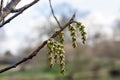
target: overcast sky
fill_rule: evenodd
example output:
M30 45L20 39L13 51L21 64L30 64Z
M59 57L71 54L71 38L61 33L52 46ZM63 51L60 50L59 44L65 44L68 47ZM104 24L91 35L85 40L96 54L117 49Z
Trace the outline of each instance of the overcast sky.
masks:
M43 12L46 12L50 9L49 8L48 0L40 0L40 2L35 5L34 6L30 8L15 19L8 24L3 28L5 31L7 36L7 40L6 40L5 44L2 45L2 48L5 49L9 49L13 51L14 53L17 48L17 47L21 45L26 37L28 37L31 32L32 31L35 24L39 21L39 23L43 23L45 20L45 13L43 15ZM52 0L53 7L55 5L57 5L61 3L67 3L74 7L74 8L79 10L88 11L93 13L104 14L102 15L107 15L107 17L115 16L120 14L120 0ZM28 3L33 0L21 0L22 2L16 7L18 8ZM7 44L7 46L3 46L6 44Z

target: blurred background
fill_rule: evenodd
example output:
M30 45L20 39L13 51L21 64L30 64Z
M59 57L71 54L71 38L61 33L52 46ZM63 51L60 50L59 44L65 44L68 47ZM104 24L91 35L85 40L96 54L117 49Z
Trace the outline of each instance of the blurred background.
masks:
M65 42L65 44L64 42L66 54L65 52L66 58L66 71L64 77L60 72L59 65L54 65L56 66L51 69L49 68L47 56L47 51L46 47L41 50L38 55L31 60L28 61L20 65L14 69L13 69L2 74L0 74L0 80L119 80L120 78L120 23L120 0L71 0L73 1L67 0L52 0L52 4L54 9L55 14L59 20L62 25L64 25L71 17L74 12L76 12L76 20L80 21L81 22L86 26L87 38L86 45L82 45L80 38L80 34L78 34L78 40L77 38L78 44L79 46L75 49L72 48L71 43L71 38L67 29L63 30L65 31ZM20 60L24 57L28 55L38 47L43 41L48 39L52 34L58 27L51 13L48 0L40 0L37 4L33 6L20 15L8 24L4 26L4 27L0 29L0 69L13 64ZM31 2L33 0L22 0L20 4L16 7L18 8L22 6ZM4 0L5 5L8 0Z

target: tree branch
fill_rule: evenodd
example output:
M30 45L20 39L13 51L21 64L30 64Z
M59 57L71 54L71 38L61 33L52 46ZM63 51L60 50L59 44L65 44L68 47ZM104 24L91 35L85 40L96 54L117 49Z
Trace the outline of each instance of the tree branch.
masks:
M36 56L41 49L47 44L47 40L45 41L35 50L27 57L26 57L14 64L5 68L1 69L0 72L1 73L5 72L13 68L15 68L22 63L27 61L31 59ZM75 17L75 14L73 14L72 18L68 21L69 22L65 24L58 32L53 34L50 38L54 38L59 35L60 32L62 31L71 24Z
M7 16L11 13L11 10L13 10L21 0L11 0L11 2L7 4L5 8L3 8L3 12L0 16L0 22Z
M28 4L21 8L20 7L20 11L5 21L1 24L0 23L0 28L4 26L4 25L8 23L19 15L24 11L35 4L39 1L41 0L34 0L34 1Z

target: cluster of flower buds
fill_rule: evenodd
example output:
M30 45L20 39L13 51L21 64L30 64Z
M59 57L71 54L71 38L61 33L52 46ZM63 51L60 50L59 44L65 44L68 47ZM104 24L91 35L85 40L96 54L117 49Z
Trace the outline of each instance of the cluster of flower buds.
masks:
M47 41L48 52L48 56L50 67L51 69L53 67L54 63L56 63L59 59L61 73L64 74L65 70L65 58L64 53L65 53L63 44L61 44L61 42L56 41L52 38ZM63 40L64 40L64 39L63 38ZM61 41L62 41L62 40L61 39Z
M71 25L73 24L69 25L68 29L70 33L70 35L72 38L72 44L73 48L76 48L77 46L76 37L77 39L76 31L76 27L75 27Z
M65 70L65 57L64 52L65 54L64 48L64 44L63 46L64 40L64 34L63 30L60 34L59 32L58 38L57 36L58 40L56 40L52 38L47 41L48 54L48 58L50 66L51 69L53 67L55 63L59 63L60 65L60 69L62 74L64 74ZM75 21L75 22L71 23L68 27L68 29L70 33L70 35L72 39L72 44L73 48L76 48L77 46L77 40L76 37L77 39L76 29L78 29L81 35L81 39L83 44L85 44L86 38L85 26L83 25L79 22ZM55 35L60 31L56 30L58 31L55 31L54 35ZM74 23L76 24L74 25L73 23Z
M78 27L80 34L81 32L81 39L83 44L85 44L86 38L85 26L84 25L83 26L81 22L77 22L77 29Z

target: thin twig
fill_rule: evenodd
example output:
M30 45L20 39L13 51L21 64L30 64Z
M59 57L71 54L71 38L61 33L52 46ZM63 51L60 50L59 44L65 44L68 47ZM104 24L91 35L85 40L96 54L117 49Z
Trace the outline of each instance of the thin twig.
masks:
M61 24L60 23L55 15L54 10L53 11L51 0L49 0L49 3L52 14L57 23L60 28L62 28Z
M3 4L3 0L1 0L0 3L0 11L2 14Z
M3 14L3 2L4 4L3 0L1 0L0 5L0 14L1 18ZM0 23L3 23L4 22L4 18L2 18L2 21Z
M39 1L41 0L35 0L29 4L24 6L21 10L22 11L20 11L5 21L3 22L5 23L0 24L0 28L4 26L4 25L8 23L19 15L24 11L35 4Z
M24 7L21 8L17 9L15 9L11 10L11 13L16 13L21 11L21 9L22 11Z
M28 6L26 5L18 9L15 9L11 10L11 13L16 13L21 11L26 7ZM29 4L28 3L28 5L29 5Z
M19 65L31 59L36 56L41 49L47 44L47 40L45 41L35 50L27 57L26 57L14 64L5 68L1 69L0 72L1 73L5 72L13 68L15 68ZM74 14L67 24L64 25L58 32L53 34L50 38L54 38L59 35L59 33L65 29L67 27L69 26L67 25L70 25L74 19L75 18L75 14Z

